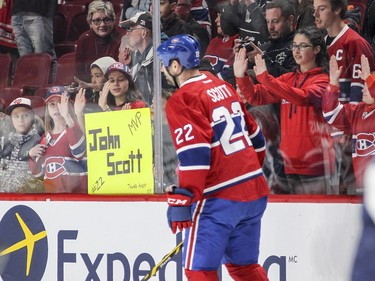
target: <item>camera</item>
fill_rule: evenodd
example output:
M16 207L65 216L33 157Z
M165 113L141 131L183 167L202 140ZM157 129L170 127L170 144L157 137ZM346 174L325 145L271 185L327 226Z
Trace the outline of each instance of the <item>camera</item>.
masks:
M240 38L240 43L239 48L246 48L246 51L249 52L254 50L254 49L250 44L250 42L254 42L254 38L248 37L244 37L246 38Z

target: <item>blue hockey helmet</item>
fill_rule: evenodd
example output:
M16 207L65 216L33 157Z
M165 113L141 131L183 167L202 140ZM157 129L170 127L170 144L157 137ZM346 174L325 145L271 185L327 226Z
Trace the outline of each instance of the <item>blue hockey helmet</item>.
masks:
M160 45L157 49L157 55L163 63L165 67L169 67L171 60L178 59L180 64L186 69L191 69L198 66L200 62L200 47L199 43L193 36L186 34L181 34L172 37L167 40Z

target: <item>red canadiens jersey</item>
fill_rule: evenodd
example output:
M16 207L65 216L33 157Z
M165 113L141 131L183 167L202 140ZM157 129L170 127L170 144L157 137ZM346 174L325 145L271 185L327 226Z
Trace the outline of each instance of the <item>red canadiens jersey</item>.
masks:
M43 135L41 139L41 143L45 143L47 148L43 156L36 160L36 163L30 158L30 167L33 175L37 177L43 176L45 191L50 193L67 192L87 192L87 170L86 159L82 158L85 156L86 146L85 136L80 129L77 122L73 128L68 128L59 134L51 134Z
M13 2L14 1L6 0L2 0L4 1L0 1L0 45L1 45L12 48L17 48L15 41L15 38L12 30L11 21L11 13Z
M339 101L342 103L349 103L347 102L357 103L362 101L362 90L364 85L363 81L360 77L361 63L361 55L363 54L368 58L371 70L375 70L375 66L374 59L371 47L367 41L356 32L346 25L345 26L328 47L328 52L329 56L335 56L339 66L344 67L339 80L340 84L340 90Z
M218 36L212 39L209 44L206 50L204 58L209 60L214 70L218 75L221 79L225 80L226 74L225 75L226 69L230 66L228 63L228 59L232 56L233 52L234 40L238 38L238 34L233 36Z
M356 182L358 187L362 187L362 180L364 171L370 160L375 154L375 105L370 106L362 102L356 105L348 104L342 104L337 101L337 97L339 94L339 88L331 85L327 88L327 93L323 97L323 115L326 121L341 130L349 130L352 135L352 155L354 172L356 177Z
M179 161L178 176L180 187L188 189L193 192L196 200L211 197L224 198L229 200L244 201L255 200L268 194L269 190L261 169L265 150L265 142L262 132L248 112L232 86L228 83L207 72L202 72L200 76L193 77L186 81L172 96L168 101L166 108L167 118Z

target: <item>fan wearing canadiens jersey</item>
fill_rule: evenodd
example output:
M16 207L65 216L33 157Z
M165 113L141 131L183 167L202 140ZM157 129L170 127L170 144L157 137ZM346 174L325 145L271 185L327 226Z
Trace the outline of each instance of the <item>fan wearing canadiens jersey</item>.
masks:
M50 193L69 192L82 193L87 192L87 166L84 158L86 150L86 141L85 136L81 130L70 102L69 96L63 86L51 86L46 93L45 129L45 133L42 137L40 143L32 148L29 152L30 157L29 162L32 174L37 177L43 177L43 181L45 192ZM76 95L76 101L82 99L82 92ZM76 102L76 108L85 104Z
M265 141L262 133L231 85L210 73L198 70L199 60L199 44L195 38L189 35L184 34L171 37L157 48L157 54L162 63L162 70L169 83L178 87L168 101L166 107L167 118L179 161L178 176L179 186L171 186L167 187L168 213L168 221L173 233L185 229L184 254L185 274L188 280L201 281L219 281L217 273L220 264L224 263L231 277L235 280L247 280L262 281L268 280L265 270L258 263L261 219L266 208L269 189L261 169L265 150Z
M314 0L314 12L316 28L327 30L326 42L329 56L335 55L338 65L342 70L339 78L340 92L338 97L339 103L350 103L357 104L362 101L362 90L365 84L360 77L361 63L361 54L363 54L368 58L371 70L375 70L375 64L372 49L369 43L360 35L346 24L344 20L347 10L347 0ZM333 129L331 134L334 139L336 155L336 180L341 193L352 192L355 182L353 171L351 152L352 142L350 138L351 132L344 130L337 130Z
M374 102L375 96L375 75L370 75L370 68L368 59L363 54L361 57L361 66L362 70L360 73L361 77L365 82L365 86L363 90L363 102L356 105L346 104L340 103L337 98L340 92L339 82L339 78L343 69L342 65L339 67L336 59L333 55L330 60L330 84L327 90L327 94L323 96L323 115L326 121L337 128L342 130L346 129L352 132L352 138L353 142L352 147L353 166L356 180L356 185L357 189L362 188L363 173L370 160L375 154L375 106Z

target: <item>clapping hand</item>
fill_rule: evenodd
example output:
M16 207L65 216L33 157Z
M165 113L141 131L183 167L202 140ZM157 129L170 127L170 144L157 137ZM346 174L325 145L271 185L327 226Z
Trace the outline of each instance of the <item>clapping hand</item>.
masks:
M67 92L68 91L64 91L61 96L61 100L60 103L57 104L60 114L60 115L66 119L69 115L69 96Z
M362 80L366 80L369 75L371 74L370 69L370 67L368 59L363 53L361 56L361 67L360 76Z
M256 75L258 75L262 74L262 73L267 71L267 69L266 64L264 59L263 59L261 54L257 54L255 57L255 64L254 68L253 68Z
M248 67L248 60L246 54L246 50L245 48L241 48L235 55L235 57L233 65L234 75L237 77L244 77L245 75L245 73Z
M80 115L82 115L85 107L86 105L86 99L85 97L86 89L82 88L81 87L76 95L74 103L74 111L77 116Z
M107 80L104 85L102 91L100 91L99 95L98 104L102 109L104 111L108 109L109 108L107 104L107 99L109 92L109 83Z
M338 64L336 59L334 55L332 55L329 62L329 66L330 84L332 85L339 86L339 78L341 74L342 70L342 66L338 67Z

